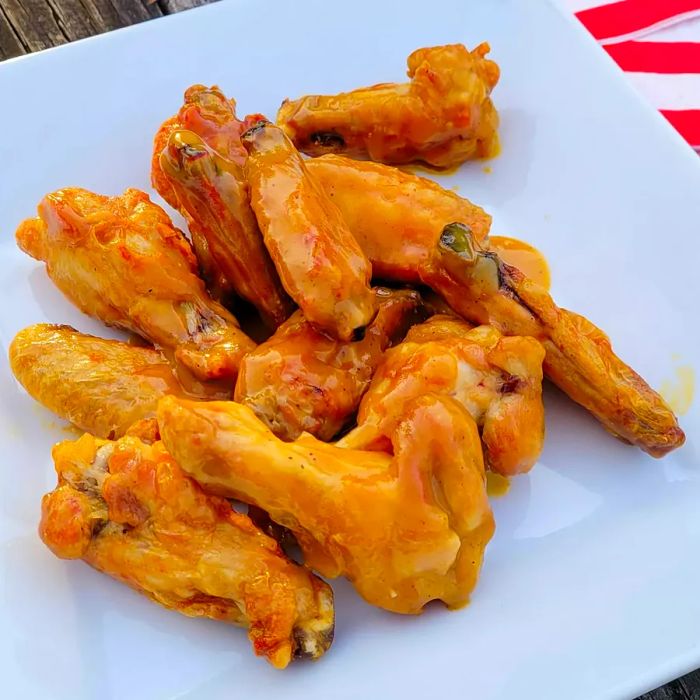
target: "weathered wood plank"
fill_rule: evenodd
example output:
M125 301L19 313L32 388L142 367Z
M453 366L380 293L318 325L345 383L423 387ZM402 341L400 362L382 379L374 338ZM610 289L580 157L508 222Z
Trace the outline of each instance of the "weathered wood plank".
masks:
M100 32L108 31L127 26L156 17L162 16L162 11L156 2L146 2L139 0L81 0L82 5L95 26L99 27Z
M678 682L684 690L688 700L700 700L700 671L696 671L682 677Z
M679 680L675 680L668 684L641 696L636 700L689 700Z
M86 12L80 0L44 0L56 25L67 41L73 41L93 35L103 30L92 22L90 16ZM26 6L33 3L27 3L27 0L22 0L22 4Z
M184 10L205 5L217 0L159 0L158 4L165 14L170 14Z
M17 35L4 10L2 4L0 4L0 61L27 53L27 49L22 43L20 39Z
M2 30L3 24L0 18L0 36L2 56L40 50L122 27L152 18L162 16L163 12L157 3L144 0L2 0L2 15L9 25L11 34ZM12 33L19 42L12 40Z
M40 50L66 43L68 39L61 30L48 3L41 0L2 0L3 11L8 18L21 42L29 52Z

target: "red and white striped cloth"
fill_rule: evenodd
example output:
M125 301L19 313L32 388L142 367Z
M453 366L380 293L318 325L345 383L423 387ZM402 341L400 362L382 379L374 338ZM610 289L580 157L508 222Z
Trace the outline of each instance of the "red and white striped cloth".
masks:
M558 0L571 10L639 89L661 112L694 149L700 151L700 0L622 0L615 2L603 0Z

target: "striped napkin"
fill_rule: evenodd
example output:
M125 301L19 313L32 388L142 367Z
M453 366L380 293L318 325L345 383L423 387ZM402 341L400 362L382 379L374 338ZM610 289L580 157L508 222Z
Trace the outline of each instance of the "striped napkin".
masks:
M700 0L621 0L613 3L603 0L558 0L563 6L568 7L627 75L637 88L669 121L694 149L700 152Z

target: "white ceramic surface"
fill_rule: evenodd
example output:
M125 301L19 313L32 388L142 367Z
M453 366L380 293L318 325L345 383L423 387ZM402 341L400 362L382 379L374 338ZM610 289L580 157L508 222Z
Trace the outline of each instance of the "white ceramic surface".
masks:
M609 333L619 353L655 386L674 378L679 364L700 368L697 304L700 300L700 162L663 120L641 101L605 55L575 22L545 2L507 0L356 1L340 4L319 0L264 4L243 0L221 3L0 65L0 343L4 351L16 330L39 321L65 322L98 334L106 330L73 309L50 284L41 266L15 250L13 231L47 191L73 184L113 194L130 185L147 189L151 138L160 121L177 110L183 89L193 82L218 83L238 100L241 113L261 111L273 114L281 98L403 78L407 53L419 46L459 41L472 45L487 38L503 73L494 97L502 117L502 155L490 163L470 163L444 181L494 213L493 233L518 235L540 247L551 261L554 298L588 316ZM498 525L472 605L458 613L432 607L419 619L394 616L367 607L344 582L337 583L337 635L332 651L318 664L299 663L280 673L252 655L243 631L168 612L80 563L55 560L35 535L41 495L54 485L50 444L67 436L55 419L25 396L0 362L0 695L11 699L129 700L255 698L447 698L569 700L629 697L700 665L700 412L697 400L681 421L689 440L683 449L659 462L610 438L590 416L553 390L547 392L547 442L540 464L494 504Z

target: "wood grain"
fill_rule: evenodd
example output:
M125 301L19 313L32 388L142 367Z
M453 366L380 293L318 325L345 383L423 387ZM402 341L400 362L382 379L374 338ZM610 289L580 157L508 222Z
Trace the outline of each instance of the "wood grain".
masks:
M169 14L192 8L210 4L213 0L159 0L158 4L164 12L165 14Z
M686 693L680 680L677 680L641 696L636 700L689 700L688 696Z
M0 0L0 61L6 59L40 50L161 16L204 5L217 0L4 0ZM642 696L636 700L700 700L700 671L696 671ZM530 698L514 698L514 700L533 700Z
M3 3L0 3L0 61L20 55L27 52L28 48L21 41L19 36L4 9Z
M167 14L168 10L157 3L144 0L1 0L0 5L0 58L5 59L59 45ZM201 0L192 0L191 6L200 4ZM185 9L186 2L180 1L181 9Z

